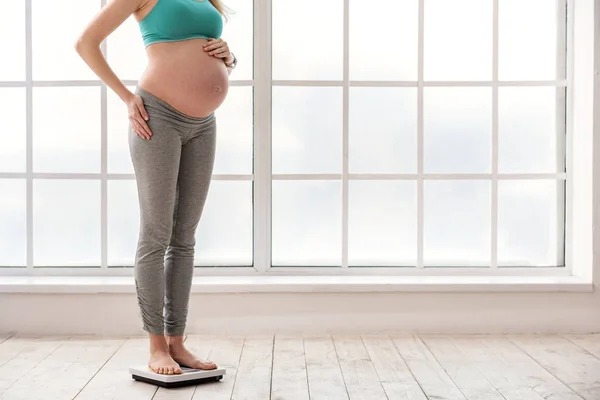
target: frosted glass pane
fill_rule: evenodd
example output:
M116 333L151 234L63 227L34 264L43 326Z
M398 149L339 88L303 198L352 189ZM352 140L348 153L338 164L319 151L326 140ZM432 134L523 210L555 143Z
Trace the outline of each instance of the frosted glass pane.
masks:
M100 173L100 87L77 87L39 88L35 87L33 91L33 168L35 172L70 173Z
M492 92L490 88L426 88L424 92L424 169L426 173L491 173Z
M252 174L253 164L253 89L249 87L231 87L224 103L216 112L217 122L217 145L214 174Z
M133 266L139 233L139 208L136 180L108 181L108 266Z
M340 173L342 165L342 131L343 125L342 104L342 88L302 87L273 87L272 112L273 125L272 140L273 173Z
M129 150L128 137L129 123L127 106L112 90L108 90L107 97L107 141L108 173L126 173L133 174L134 172ZM128 85L128 89L133 92L136 88Z
M254 2L250 0L227 0L226 5L233 12L229 17L229 21L224 25L222 38L226 40L231 50L235 55L238 60L238 64L235 70L231 75L231 79L236 80L250 80L253 76L253 41L254 37L253 14L253 10Z
M544 0L499 0L499 79L504 80L553 80L564 77L564 71L557 71L558 52L564 52L564 47L558 48L559 40L566 44L565 34L566 14L565 15L566 1ZM559 31L563 37L558 37ZM563 7L560 14L559 7Z
M60 0L61 1L32 0L32 30L33 80L70 80L97 79L96 76L81 58L74 49L75 42L87 25L100 10L100 1Z
M0 54L5 55L9 55L10 62L0 62L0 81L10 81L25 80L25 47L25 12L26 8L24 0L2 0L0 3Z
M499 171L503 173L557 173L557 119L556 115L557 89L550 87L536 87L528 88L517 87L513 88L499 88ZM561 140L565 139L561 133Z
M487 181L426 181L424 187L424 265L429 266L454 266L458 267L477 266L489 266L491 254L490 242L491 238L491 183Z
M1 112L0 121L0 172L24 172L26 168L26 93L24 88L0 88L0 108Z
M107 42L107 58L109 63L120 79L137 80L139 79L147 64L147 58L145 49L138 23L133 16L131 16L109 36Z
M249 266L253 264L253 219L252 182L218 181L212 181L206 204L196 234L196 265L211 266Z
M417 246L417 216L416 183L411 181L350 181L349 189L349 266L416 266Z
M100 197L100 181L74 180L62 180L47 179L34 181L33 192L33 224L34 262L35 266L100 266Z
M272 60L273 80L337 80L342 79L343 47L343 0L330 0L326 1L312 0L306 0L301 2L279 1L272 1Z
M351 173L416 173L417 143L417 93L415 88L360 88L350 88L349 115L349 168Z
M272 188L272 265L277 266L341 266L341 183L337 181L274 181Z
M26 185L25 180L9 179L0 179L0 266L4 267L9 266L26 266L27 249L26 226Z
M564 227L558 222L564 220L563 210L558 208L558 196L564 196L564 183L550 180L540 180L504 181L499 181L498 188L499 197L498 206L498 266L555 266L564 264L563 255L558 253L558 239L563 240Z
M351 80L417 80L418 42L418 0L398 0L393 2L386 0L370 0L366 7L364 0L350 0L349 7L350 20L349 29L349 71Z
M493 18L493 0L428 0L423 3L425 7L424 36L424 79L429 80L492 80Z

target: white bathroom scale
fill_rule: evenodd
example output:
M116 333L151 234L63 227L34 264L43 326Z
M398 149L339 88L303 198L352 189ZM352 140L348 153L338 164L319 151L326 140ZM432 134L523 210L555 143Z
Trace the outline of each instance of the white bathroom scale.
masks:
M220 381L226 373L225 368L219 368L211 370L204 370L181 367L183 373L175 375L170 375L158 374L149 369L147 365L142 366L130 367L129 370L134 380L151 384L166 388L173 388L209 382Z

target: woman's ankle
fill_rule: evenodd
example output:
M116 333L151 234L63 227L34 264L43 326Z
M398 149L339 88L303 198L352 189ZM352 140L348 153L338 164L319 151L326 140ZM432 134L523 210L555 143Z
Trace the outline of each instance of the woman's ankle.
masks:
M167 345L171 348L174 347L182 347L184 344L184 336L167 336L169 335L165 336Z
M149 334L150 347L150 351L151 353L160 352L168 352L169 350L169 346L167 342L166 337L162 335Z

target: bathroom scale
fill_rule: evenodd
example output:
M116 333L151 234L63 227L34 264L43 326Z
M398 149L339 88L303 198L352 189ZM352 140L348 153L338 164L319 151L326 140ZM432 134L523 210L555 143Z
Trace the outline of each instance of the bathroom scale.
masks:
M226 373L225 368L219 368L211 370L204 370L181 367L182 373L175 375L166 375L153 372L146 364L142 366L130 367L129 371L132 375L132 379L143 382L166 388L173 388L199 384L209 382L220 381Z

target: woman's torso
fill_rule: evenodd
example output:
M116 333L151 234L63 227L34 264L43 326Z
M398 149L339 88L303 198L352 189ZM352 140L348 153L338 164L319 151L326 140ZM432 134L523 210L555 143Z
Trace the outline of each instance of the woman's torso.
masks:
M207 40L203 38L185 38L185 40L163 41L149 44L147 48L148 64L138 83L140 87L165 101L178 110L185 114L195 117L204 117L216 110L223 103L228 91L228 73L223 60L209 55L205 52L203 47ZM169 4L161 4L161 8L157 8L153 11L159 2L169 2L174 0L148 0L144 7L136 15L136 19L140 21L149 17L151 13L166 12L172 11L166 8ZM175 0L181 2L196 2L199 0ZM151 15L155 19L161 16Z

